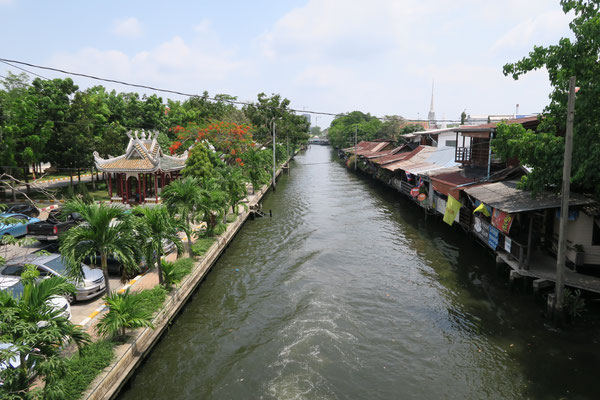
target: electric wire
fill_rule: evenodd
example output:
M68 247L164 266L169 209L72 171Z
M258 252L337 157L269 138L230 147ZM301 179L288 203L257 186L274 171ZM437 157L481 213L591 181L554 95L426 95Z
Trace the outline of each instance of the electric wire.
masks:
M184 92L178 90L166 89L156 87L147 85L127 82L119 80L100 77L88 74L69 71L63 69L50 67L11 59L0 58L0 61L6 64L12 63L55 72L101 81L132 87L146 89L158 92L168 93L188 97L204 97L197 94ZM290 108L289 111L299 113L330 116L335 117L346 115L348 113L336 113L320 111L306 110L302 110ZM207 97L208 100L216 102L225 102L237 105L256 106L256 104L251 102L228 99L224 99L211 97ZM458 122L458 120L435 120L441 122ZM262 107L273 109L279 109L279 107L271 106L267 105ZM386 117L374 117L385 122ZM422 122L426 122L426 120L411 120L409 121Z

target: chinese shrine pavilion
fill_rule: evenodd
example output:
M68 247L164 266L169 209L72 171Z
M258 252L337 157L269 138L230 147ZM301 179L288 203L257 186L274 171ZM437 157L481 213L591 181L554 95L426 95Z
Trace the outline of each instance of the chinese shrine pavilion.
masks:
M184 167L188 156L187 151L182 156L172 156L164 155L157 140L158 135L157 131L145 133L142 129L141 133L129 131L126 135L130 138L125 154L115 157L109 155L107 160L102 158L94 151L95 164L98 170L107 174L108 189L111 202L118 201L126 204L133 203L158 202L161 190L173 180L180 177L180 172Z

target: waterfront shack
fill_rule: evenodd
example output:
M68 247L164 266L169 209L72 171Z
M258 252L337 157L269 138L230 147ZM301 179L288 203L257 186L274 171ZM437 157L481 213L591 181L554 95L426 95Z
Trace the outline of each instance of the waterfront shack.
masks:
M482 212L473 217L472 231L484 244L494 251L499 258L517 271L528 271L535 276L555 271L558 236L559 213L561 201L559 193L543 192L533 197L530 192L518 189L518 180L508 180L465 188L464 192L477 204L482 206ZM594 230L598 231L598 219L595 215L597 208L593 199L579 194L572 194L569 203L569 222L567 228L567 260L574 266L594 263L600 265L599 255L600 245L594 245ZM578 251L589 254L580 260L576 259Z

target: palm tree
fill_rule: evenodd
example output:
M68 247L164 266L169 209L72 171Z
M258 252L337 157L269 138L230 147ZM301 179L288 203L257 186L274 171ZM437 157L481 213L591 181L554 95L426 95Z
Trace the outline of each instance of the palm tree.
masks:
M165 242L172 241L177 248L177 253L181 253L182 244L178 234L178 229L180 226L169 213L165 206L159 205L154 207L137 207L133 210L133 214L137 217L135 221L135 235L138 239L138 243L147 263L158 268L159 283L163 285L163 273L161 263L161 257L165 254L163 246Z
M27 390L34 371L39 374L48 376L58 363L61 349L63 345L73 342L79 347L89 342L89 335L79 326L72 324L66 316L61 315L63 310L57 309L51 305L51 299L68 292L73 293L76 288L61 277L52 277L38 281L31 280L23 282L24 290L20 297L16 298L6 291L0 291L0 333L2 337L2 342L12 344L9 348L0 351L0 358L6 360L17 358L21 364L15 370L8 368L0 372L0 376L3 383L3 389L12 392L23 392Z
M214 213L215 211L220 215L222 210L227 209L227 194L221 187L219 180L215 178L204 178L202 181L202 186L200 192L200 200L198 204L198 210L202 215L202 219L206 224L206 230L207 234L211 234L217 223Z
M127 328L132 329L143 327L148 327L153 328L152 319L152 312L141 305L139 300L135 296L130 294L129 287L124 293L113 293L108 295L104 298L109 308L109 312L104 315L96 326L97 332L104 336L110 335L124 337Z
M187 238L188 244L188 252L190 257L192 256L191 245L191 225L196 219L201 199L201 192L200 181L194 177L186 177L186 178L174 181L164 188L161 195L164 203L167 208L172 215L178 218L181 223Z
M115 205L95 204L86 204L79 200L71 200L65 204L64 209L68 212L77 212L85 222L68 230L60 238L60 252L69 270L69 274L80 279L82 275L82 262L88 257L100 256L101 268L105 277L106 292L110 294L110 287L108 278L107 261L108 256L112 255L122 263L126 271L131 272L137 268L136 257L136 249L129 215L122 209Z
M254 149L250 149L242 155L245 167L245 171L253 187L253 192L262 184L268 181L269 177L268 168L269 166L268 153Z

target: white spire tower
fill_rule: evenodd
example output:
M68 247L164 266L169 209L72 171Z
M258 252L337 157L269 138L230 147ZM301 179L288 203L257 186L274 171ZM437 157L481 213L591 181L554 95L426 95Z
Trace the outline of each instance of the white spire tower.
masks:
M434 82L432 79L432 89L431 100L430 109L428 115L428 120L430 129L437 128L437 127L434 108Z

